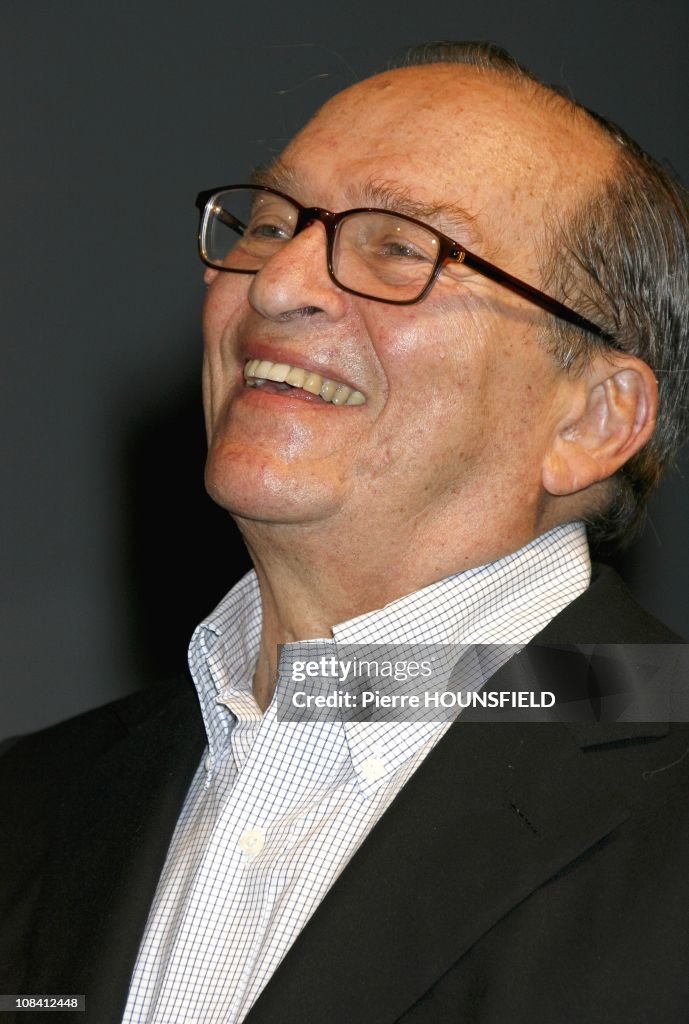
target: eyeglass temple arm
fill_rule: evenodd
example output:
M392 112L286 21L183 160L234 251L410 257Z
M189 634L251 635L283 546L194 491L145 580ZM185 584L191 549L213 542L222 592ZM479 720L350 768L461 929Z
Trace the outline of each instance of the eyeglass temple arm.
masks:
M538 289L504 271L487 261L463 249L464 254L463 263L480 273L520 295L549 312L556 317L569 323L598 337L614 347L619 348L619 344L615 338L591 321Z
M215 214L218 220L238 233L243 235L246 229L246 225L228 211L221 207L215 210Z

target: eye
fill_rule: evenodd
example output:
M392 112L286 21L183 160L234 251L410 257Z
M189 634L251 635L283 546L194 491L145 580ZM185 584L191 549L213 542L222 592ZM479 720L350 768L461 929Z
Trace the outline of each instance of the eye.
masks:
M412 261L422 261L426 262L430 259L435 259L412 244L398 238L390 241L381 243L379 249L381 256Z
M250 239L262 240L285 241L289 240L292 236L293 230L291 227L272 220L252 220L246 227L244 233L245 238Z
M369 214L364 222L365 228L361 234L371 252L378 258L405 263L434 263L437 257L438 247L438 240L432 232L425 227L392 215L382 214L373 215Z
M289 241L293 236L297 218L297 211L289 204L278 197L267 194L260 194L252 197L252 202L245 221L244 239L248 242L264 243Z

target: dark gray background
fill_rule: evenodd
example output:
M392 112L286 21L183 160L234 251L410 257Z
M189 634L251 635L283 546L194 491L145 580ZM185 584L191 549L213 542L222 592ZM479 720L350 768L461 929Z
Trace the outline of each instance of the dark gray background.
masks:
M314 108L334 92L382 67L389 56L408 44L440 38L493 38L547 79L567 86L577 98L623 124L645 146L689 180L687 50L689 18L686 0L592 1L556 5L550 0L487 0L471 5L438 0L432 4L358 2L328 6L309 0L286 3L106 3L64 0L60 3L4 3L0 66L2 106L3 324L4 541L1 735L40 727L164 676L182 664L191 629L247 566L232 525L204 494L201 482L204 444L199 396L201 276L195 253L194 196L199 189L245 177L253 164L277 153ZM689 612L685 598L689 502L685 471L672 476L655 502L646 535L620 565L643 603L677 630L689 635Z

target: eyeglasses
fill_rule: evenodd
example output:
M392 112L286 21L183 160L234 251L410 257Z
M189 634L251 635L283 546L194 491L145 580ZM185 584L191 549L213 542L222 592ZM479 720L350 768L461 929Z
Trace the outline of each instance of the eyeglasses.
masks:
M334 213L318 207L306 207L281 192L265 186L239 185L219 187L199 193L195 203L200 212L199 251L202 262L215 269L226 272L255 274L292 239L313 222L319 221L326 231L328 272L332 282L345 292L376 301L399 305L410 305L425 299L443 269L467 267L501 285L544 310L616 347L617 343L609 333L569 307L469 251L456 241L415 218L386 210L363 208Z

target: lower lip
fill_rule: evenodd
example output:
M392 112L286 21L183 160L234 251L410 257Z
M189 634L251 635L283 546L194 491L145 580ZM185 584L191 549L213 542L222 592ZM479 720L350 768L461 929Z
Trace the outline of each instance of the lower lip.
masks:
M258 387L252 387L245 385L240 394L247 398L261 402L266 401L273 407L281 403L289 406L295 403L303 404L305 403L314 409L335 410L339 411L345 409L352 410L363 408L360 406L335 405L317 396L298 388L287 391L271 386L272 382Z

